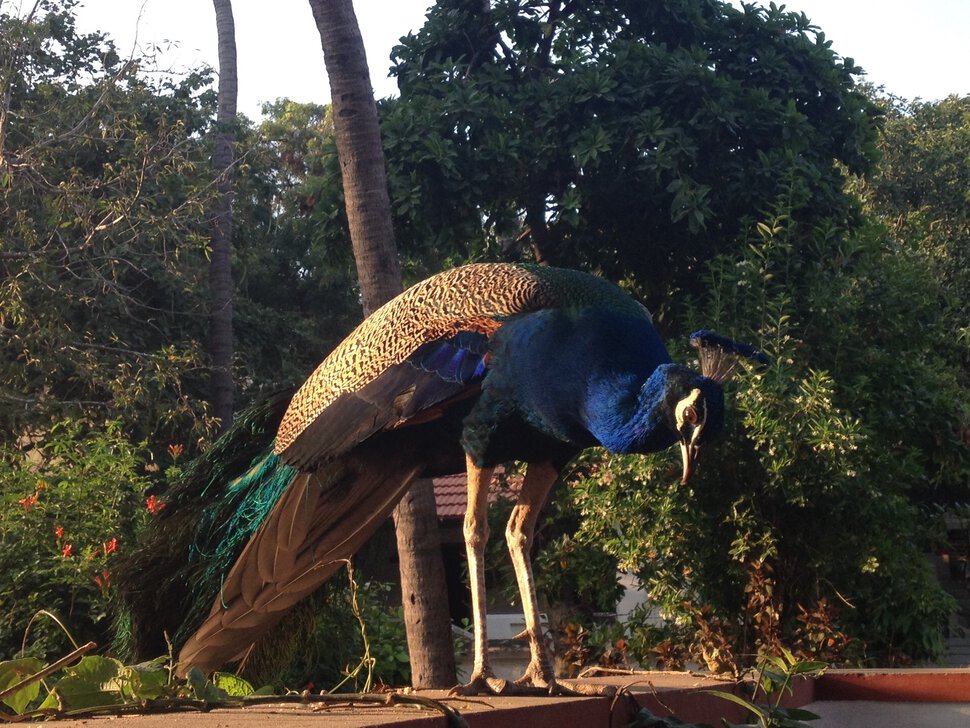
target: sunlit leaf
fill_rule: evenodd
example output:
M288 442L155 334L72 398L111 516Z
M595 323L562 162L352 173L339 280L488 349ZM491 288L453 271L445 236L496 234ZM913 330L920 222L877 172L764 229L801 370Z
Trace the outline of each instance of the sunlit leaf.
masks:
M44 663L35 658L23 658L15 660L0 662L0 691L5 690L19 683L25 679L37 673L44 668ZM38 697L41 685L40 681L36 681L7 697L2 701L17 714L22 713L31 702Z
M224 691L228 696L235 697L245 697L251 695L255 692L253 686L248 682L237 675L230 673L214 673L212 682L218 688Z

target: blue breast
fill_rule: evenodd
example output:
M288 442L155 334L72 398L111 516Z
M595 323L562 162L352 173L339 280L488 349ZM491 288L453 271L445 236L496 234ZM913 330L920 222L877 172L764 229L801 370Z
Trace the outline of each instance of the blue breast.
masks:
M487 407L513 409L530 425L543 434L582 447L601 444L615 451L625 451L631 447L631 420L637 418L644 385L658 366L670 362L670 356L656 331L648 320L602 308L589 307L581 310L546 310L509 320L494 336L491 343L492 359L483 387L482 404ZM637 424L638 438L651 437L659 421L650 415ZM654 450L672 444L671 434L657 430Z

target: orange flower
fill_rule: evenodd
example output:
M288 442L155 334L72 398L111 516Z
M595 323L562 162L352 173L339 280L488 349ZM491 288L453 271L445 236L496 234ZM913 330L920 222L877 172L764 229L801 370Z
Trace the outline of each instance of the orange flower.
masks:
M117 538L113 537L110 541L107 541L102 544L105 555L107 555L117 550Z
M177 460L184 452L184 446L181 444L170 444L167 449L169 454L173 460Z
M64 535L64 530L63 526L59 525L55 529L55 536L57 540L61 540Z
M153 515L158 513L165 508L166 503L152 494L146 501L146 510Z
M110 575L108 570L104 569L101 574L94 577L94 582L103 590L107 588L110 584Z
M72 543L67 543L62 550L62 556L65 558L69 558L73 556L72 547Z
M28 511L37 503L37 498L36 494L19 499L19 503L24 506L25 510Z

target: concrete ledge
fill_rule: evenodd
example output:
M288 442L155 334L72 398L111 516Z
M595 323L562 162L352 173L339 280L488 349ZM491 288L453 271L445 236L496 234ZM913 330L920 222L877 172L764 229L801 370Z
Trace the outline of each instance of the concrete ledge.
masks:
M420 691L420 695L445 702L462 715L471 728L617 728L627 725L641 706L660 716L674 715L684 721L721 725L721 718L740 724L746 717L741 706L708 693L713 689L744 695L751 687L702 675L678 672L650 672L641 674L592 678L582 681L626 688L616 700L598 697L496 697L450 698L444 691ZM898 728L944 727L970 725L970 669L924 669L920 670L830 670L816 680L799 679L784 704L790 707L804 707L823 716L818 728L869 728L876 725L892 725ZM118 718L90 718L74 721L58 721L58 728L97 728L103 720L123 721L112 728L167 728L226 728L233 725L248 728L381 728L446 728L448 722L441 713L401 706L342 705L326 707L277 704L237 710L218 710L205 713L176 713Z

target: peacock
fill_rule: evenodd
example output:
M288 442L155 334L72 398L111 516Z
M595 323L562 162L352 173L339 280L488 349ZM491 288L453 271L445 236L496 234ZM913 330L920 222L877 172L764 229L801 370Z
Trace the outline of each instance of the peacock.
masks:
M474 627L474 661L469 681L455 689L461 694L506 692L518 685L554 690L558 685L541 635L530 553L536 520L563 467L583 449L599 445L614 453L649 453L680 443L684 483L693 474L701 449L722 429L724 414L723 382L739 356L763 357L753 349L704 330L691 337L701 363L701 373L673 362L645 307L617 286L597 276L572 270L523 264L477 262L440 273L418 283L376 311L329 354L289 401L281 397L242 417L189 474L186 485L162 515L146 561L130 569L124 589L145 630L153 621L144 615L181 610L179 672L196 667L206 672L245 658L255 641L340 568L386 519L415 478L466 471L469 502L464 523ZM521 490L505 533L521 596L532 659L521 679L512 684L496 679L488 661L484 569L488 485L496 466L513 460L527 464ZM160 586L172 560L180 565L183 581L198 582L206 601L169 602ZM208 506L188 512L201 499Z

